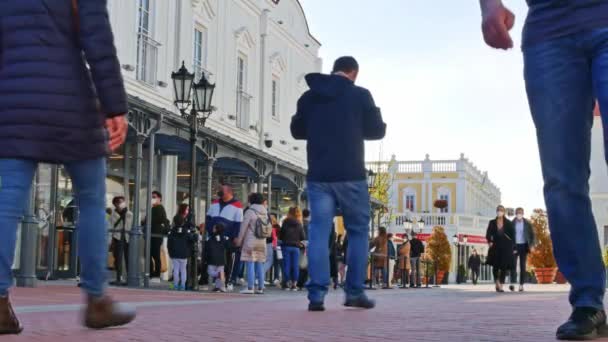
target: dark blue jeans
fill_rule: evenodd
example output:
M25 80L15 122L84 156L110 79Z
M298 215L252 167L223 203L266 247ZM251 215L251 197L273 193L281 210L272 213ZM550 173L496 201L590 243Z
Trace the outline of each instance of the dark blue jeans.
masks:
M73 182L75 194L79 209L79 218L77 223L78 235L78 248L81 265L81 286L88 295L95 296L103 296L106 277L107 253L107 229L105 219L105 202L106 188L105 184L106 170L106 162L104 157L98 159L66 163L65 166ZM15 248L17 227L27 205L30 188L37 165L36 161L13 159L0 159L0 237L0 295L5 295L12 284L12 277L11 270ZM32 251L20 251L25 254Z
M349 243L346 257L348 268L345 285L346 298L355 298L364 295L364 285L367 272L370 207L367 181L362 181L327 183L308 182L308 196L311 213L311 221L309 227L309 241L308 266L310 279L307 285L308 293L308 299L312 302L323 302L330 283L330 272L328 243L337 207L341 208L343 215Z
M544 181L544 192L556 260L560 270L571 284L570 302L573 307L594 307L602 310L605 290L605 272L596 224L593 216L589 192L591 137L594 102L598 100L603 111L604 139L608 138L608 54L608 29L598 29L551 40L524 48L525 78L530 107L536 128Z
M291 281L294 287L299 277L299 266L300 248L296 247L282 245L283 261L283 280L286 284L286 282Z

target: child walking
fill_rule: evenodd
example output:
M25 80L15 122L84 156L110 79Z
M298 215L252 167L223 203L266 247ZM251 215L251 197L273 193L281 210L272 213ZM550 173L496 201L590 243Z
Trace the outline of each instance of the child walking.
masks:
M226 261L226 251L229 247L230 241L228 237L224 236L224 226L221 224L216 224L213 228L212 234L207 241L205 248L206 258L208 265L207 271L209 276L211 279L210 284L213 283L214 287L213 291L218 292L226 292L225 283L225 274L224 270Z

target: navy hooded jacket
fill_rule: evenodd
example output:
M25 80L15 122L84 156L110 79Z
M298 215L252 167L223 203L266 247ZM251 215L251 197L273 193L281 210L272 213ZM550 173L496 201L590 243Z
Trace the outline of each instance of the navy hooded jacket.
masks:
M58 163L103 157L108 153L107 132L104 127L106 118L125 114L127 110L127 99L109 20L106 0L78 0L78 18L72 8L72 0L18 0L0 2L0 158L15 158Z
M302 95L298 102L297 111L291 122L291 130L293 138L307 141L308 169L307 180L315 182L340 182L365 180L367 176L365 167L364 140L379 140L385 136L386 126L382 119L379 108L377 108L370 92L366 89L355 85L351 80L339 75L328 75L313 73L305 76L310 89Z

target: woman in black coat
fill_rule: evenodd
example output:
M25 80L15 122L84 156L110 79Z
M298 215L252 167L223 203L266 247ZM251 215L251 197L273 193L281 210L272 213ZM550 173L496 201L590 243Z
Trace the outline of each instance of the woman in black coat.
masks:
M513 225L505 216L505 209L502 205L497 207L497 215L496 219L490 221L487 229L486 238L489 244L489 248L487 260L486 264L493 266L493 273L496 284L496 292L504 292L503 286L505 282L506 274L514 267L514 245L515 233Z

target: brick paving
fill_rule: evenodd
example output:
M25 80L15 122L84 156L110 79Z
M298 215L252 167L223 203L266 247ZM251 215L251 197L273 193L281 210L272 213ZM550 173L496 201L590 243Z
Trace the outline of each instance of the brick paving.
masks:
M54 285L43 286L33 289L14 289L12 296L16 310L26 329L21 336L0 337L1 342L38 341L66 342L71 341L276 341L384 341L389 340L412 341L554 341L555 327L570 313L567 301L567 286L531 286L526 293L494 294L490 285L449 287L433 289L369 291L377 301L377 308L369 312L341 307L342 295L339 291L331 292L326 301L327 311L322 313L307 313L305 293L270 291L266 295L250 296L230 294L190 293L153 290L109 289L115 299L135 304L138 309L138 319L130 326L102 331L90 331L79 326L79 318L81 296L76 286Z

